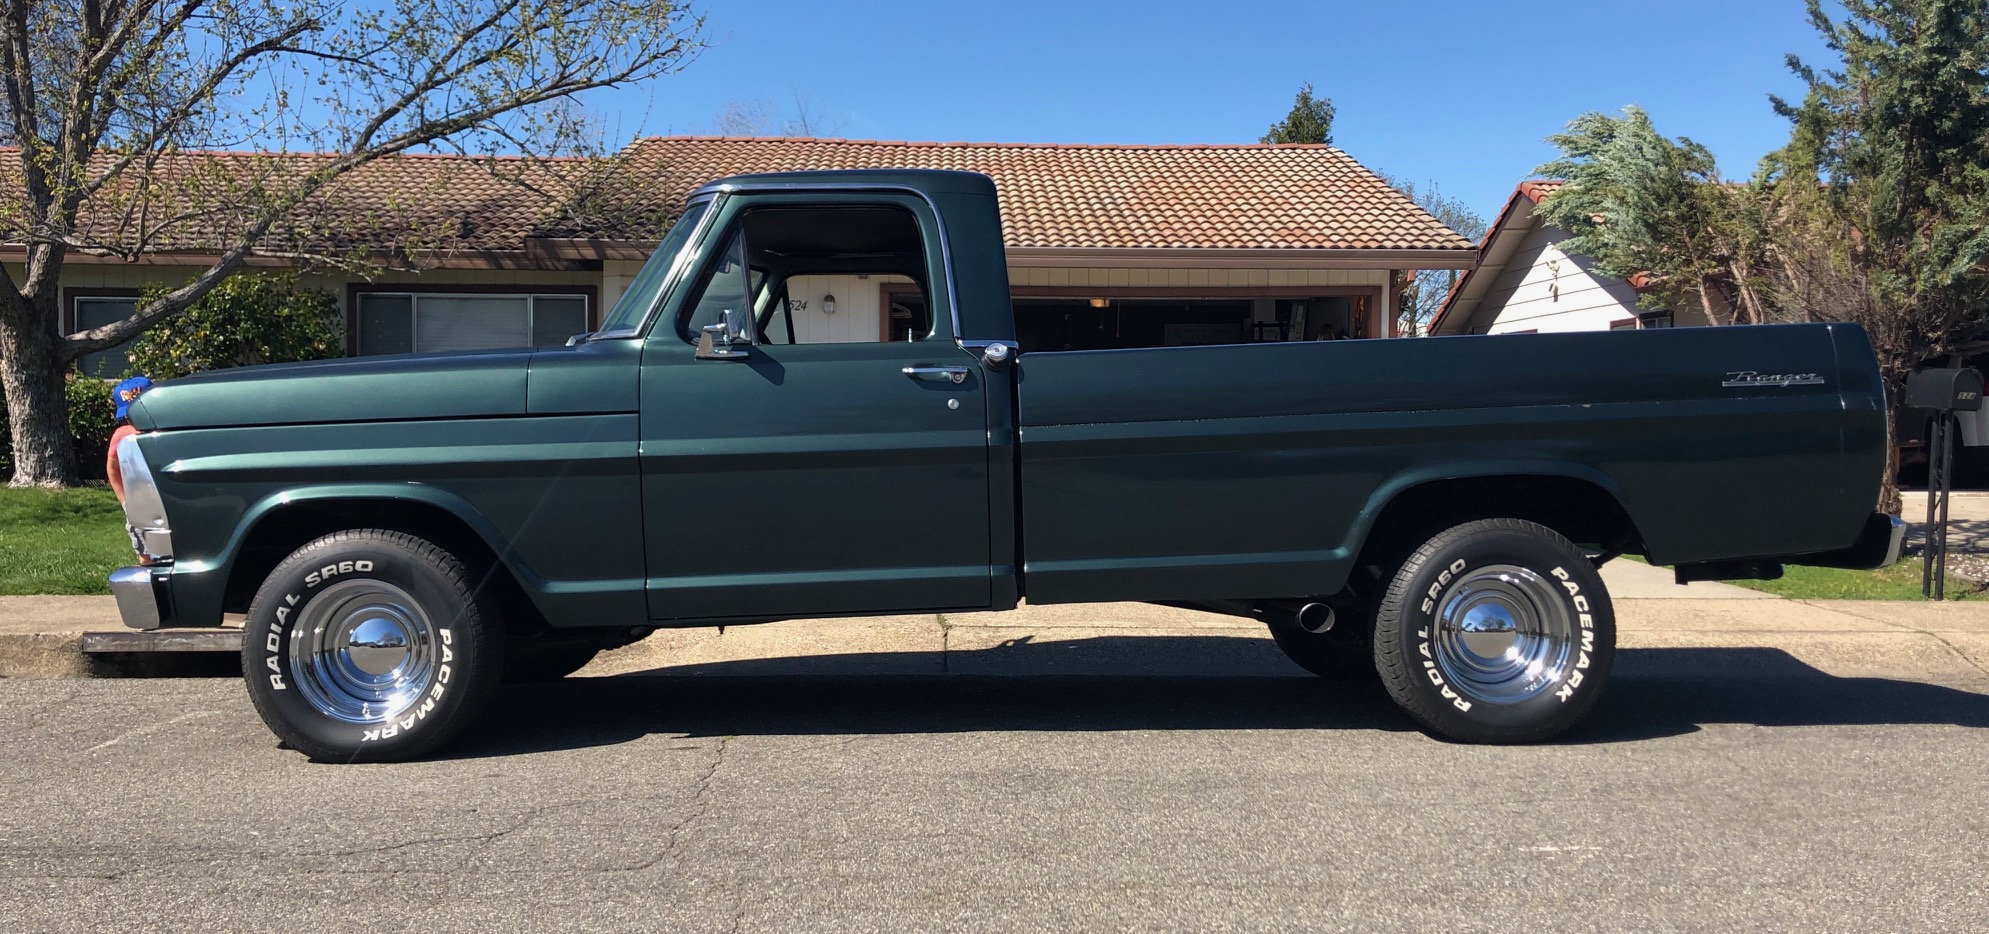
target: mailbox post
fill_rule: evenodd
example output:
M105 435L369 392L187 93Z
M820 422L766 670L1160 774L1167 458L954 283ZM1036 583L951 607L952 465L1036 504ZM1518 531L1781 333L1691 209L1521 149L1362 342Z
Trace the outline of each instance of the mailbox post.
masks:
M1923 563L1923 595L1944 601L1947 545L1948 502L1952 487L1953 447L1959 431L1955 413L1980 411L1984 387L1984 375L1974 368L1940 368L1922 370L1909 374L1903 404L1908 408L1930 412L1928 439L1927 521Z

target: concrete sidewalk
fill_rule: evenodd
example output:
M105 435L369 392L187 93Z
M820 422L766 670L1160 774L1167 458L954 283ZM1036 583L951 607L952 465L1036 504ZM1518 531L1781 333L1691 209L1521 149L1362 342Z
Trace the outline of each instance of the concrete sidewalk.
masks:
M802 621L730 628L661 631L640 643L604 654L581 673L590 676L641 673L676 676L812 674L1246 676L1291 676L1297 674L1254 621L1144 604L1025 607L1013 612ZM1788 601L1724 585L1672 586L1666 571L1644 568L1641 582L1611 573L1622 648L1678 650L1646 654L1724 666L1741 676L1792 660L1839 677L1896 677L1930 681L1989 680L1989 601L1933 604L1866 601ZM117 628L114 608L107 597L0 597L0 677L90 677L128 671L114 661L88 659L78 649L81 632ZM1702 652L1707 649L1762 649L1766 652Z

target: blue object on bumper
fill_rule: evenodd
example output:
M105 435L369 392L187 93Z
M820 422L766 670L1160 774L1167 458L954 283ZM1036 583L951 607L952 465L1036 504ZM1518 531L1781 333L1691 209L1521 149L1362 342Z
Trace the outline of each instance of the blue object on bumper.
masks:
M115 598L123 623L130 628L142 630L160 629L172 616L166 569L146 566L131 566L118 569L109 575L109 586Z

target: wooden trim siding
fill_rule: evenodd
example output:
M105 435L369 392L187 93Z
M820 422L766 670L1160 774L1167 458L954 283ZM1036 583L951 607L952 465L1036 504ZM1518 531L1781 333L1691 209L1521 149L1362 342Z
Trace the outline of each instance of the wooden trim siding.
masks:
M1158 286L1138 287L1116 286L1010 286L1013 298L1086 298L1095 297L1136 299L1149 298L1172 299L1203 299L1353 297L1367 297L1378 302L1384 290L1380 285L1314 285L1310 286Z
M1008 247L1005 255L1010 266L1082 267L1241 268L1278 269L1470 269L1477 261L1478 249L1437 250L1419 249L1296 249L1073 248Z

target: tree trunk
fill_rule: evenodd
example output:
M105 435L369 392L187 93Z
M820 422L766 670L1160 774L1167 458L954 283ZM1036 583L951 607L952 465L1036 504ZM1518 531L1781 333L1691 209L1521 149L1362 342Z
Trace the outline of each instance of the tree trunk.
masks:
M56 317L53 298L33 297L0 302L0 389L4 389L15 470L10 487L57 487L74 485L77 480L76 454L70 437L63 384L66 364L54 326Z
M1903 510L1903 500L1898 479L1901 463L1901 445L1904 439L1897 437L1897 413L1899 401L1903 397L1904 385L1903 375L1896 378L1891 374L1883 374L1889 405L1885 413L1886 429L1886 457L1876 510L1880 512L1900 517Z
M1712 298L1712 277L1701 275L1697 291L1703 313L1709 325L1720 325L1724 323L1716 315Z

